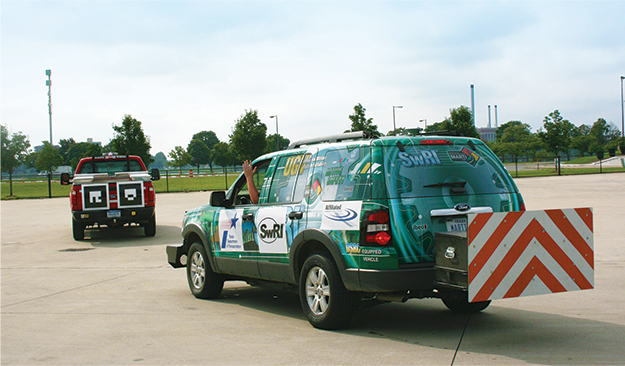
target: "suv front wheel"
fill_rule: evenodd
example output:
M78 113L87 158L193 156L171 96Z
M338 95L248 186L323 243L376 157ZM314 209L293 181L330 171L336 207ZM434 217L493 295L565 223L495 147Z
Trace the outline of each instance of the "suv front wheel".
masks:
M189 286L192 293L196 298L207 299L214 299L219 296L223 288L224 281L221 275L214 272L211 267L205 250L202 244L196 242L192 244L189 250L187 258L187 277Z
M312 255L305 261L300 275L299 288L299 292L300 300L303 310L309 321L314 327L328 330L335 329L345 326L350 319L354 308L354 302L355 296L345 288L340 277L338 269L334 261L325 254L318 253Z

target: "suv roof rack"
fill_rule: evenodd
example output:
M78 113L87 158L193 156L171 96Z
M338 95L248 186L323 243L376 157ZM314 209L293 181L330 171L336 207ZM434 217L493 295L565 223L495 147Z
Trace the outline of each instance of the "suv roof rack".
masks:
M415 135L416 136L441 135L439 136L459 136L459 134L454 130L444 130L432 131L424 132L426 131L416 132L420 129L416 128L413 128L415 129L406 129L406 131Z
M374 134L371 134L365 131L357 131L355 132L351 132L333 135L322 137L312 138L299 140L290 144L287 149L294 149L306 145L310 145L327 142L336 142L348 140L359 140L379 137Z

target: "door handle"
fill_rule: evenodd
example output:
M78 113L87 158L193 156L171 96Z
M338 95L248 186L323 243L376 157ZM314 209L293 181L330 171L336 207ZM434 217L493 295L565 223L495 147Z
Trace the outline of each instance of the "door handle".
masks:
M288 214L289 219L294 220L298 220L302 218L303 216L303 212L299 211L300 212L293 211Z
M242 218L243 218L244 221L253 221L254 219L254 214L252 213L246 213L248 214L243 214Z

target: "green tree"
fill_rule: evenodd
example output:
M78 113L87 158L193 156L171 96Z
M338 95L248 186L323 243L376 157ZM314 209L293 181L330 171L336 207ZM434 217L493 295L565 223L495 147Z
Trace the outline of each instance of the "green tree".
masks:
M164 153L162 152L158 152L153 158L154 161L150 168L154 168L163 169L166 167L167 163L167 159Z
M198 139L192 139L188 146L187 151L191 157L191 164L198 167L198 171L200 166L201 165L208 164L212 161L211 158L211 153L209 149L202 140Z
M235 155L232 150L232 147L228 144L224 142L219 142L214 146L213 151L213 155L214 163L225 168L225 167L237 164L241 162Z
M571 139L575 132L576 126L563 118L558 110L555 110L543 119L543 126L545 131L540 130L538 133L539 138L543 141L549 150L557 156L561 153L566 153L568 158L570 154L569 150L571 143Z
M278 150L276 150L276 134L271 134L266 137L266 148L265 153L268 153L285 149L290 145L290 140L286 138L279 134L277 135L278 137Z
M69 139L60 139L59 144L60 145L59 152L63 160L64 165L71 165L70 161L68 157L68 152L71 147L76 144L75 140L74 139L70 137Z
M136 155L142 158L147 167L154 161L149 153L151 146L149 139L145 134L141 126L141 122L135 119L130 115L125 115L120 126L112 125L116 136L109 142L109 147L115 152L122 155Z
M212 173L213 165L212 152L214 145L220 142L215 132L211 131L202 131L197 133L192 136L192 140L198 139L202 141L206 146L209 150L210 153L208 162L204 164L209 164Z
M102 148L99 144L95 144L86 142L82 142L71 145L66 154L65 165L71 165L74 170L82 158L87 157L93 157L102 155Z
M347 116L351 122L351 128L345 132L364 131L370 135L380 136L377 125L373 124L373 118L366 118L365 114L366 110L359 102L354 108L354 114Z
M12 176L15 169L25 163L28 156L28 150L30 147L30 143L27 137L20 132L13 133L9 140L8 131L6 126L0 124L1 153L0 158L1 166L1 170L9 175L9 180L10 196L12 196Z
M52 172L58 167L63 165L63 160L57 148L56 148L47 141L43 141L43 145L42 149L38 152L37 157L35 163L35 167L38 171L43 172Z
M500 140L504 134L505 130L511 127L520 125L524 125L529 127L528 125L524 124L520 121L513 120L500 125L496 130L496 140Z
M428 126L427 125L426 132L443 131L448 131L452 133L455 133L460 136L472 137L479 138L479 134L476 129L473 123L471 110L465 106L461 106L450 110L450 116L441 122L438 122Z
M169 154L169 156L172 160L168 164L173 167L178 167L180 170L180 174L182 174L182 167L190 164L192 158L185 150L185 149L180 146L175 146L173 150Z
M246 110L246 113L237 120L235 126L233 133L229 136L232 149L239 160L252 160L263 154L266 148L266 137L267 127L259 119L257 110Z

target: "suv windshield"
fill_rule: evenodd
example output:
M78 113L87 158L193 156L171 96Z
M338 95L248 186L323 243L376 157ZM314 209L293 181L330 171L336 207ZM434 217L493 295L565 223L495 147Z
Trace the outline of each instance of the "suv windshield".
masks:
M136 160L123 160L101 160L89 161L82 164L79 171L77 171L77 174L102 173L106 173L112 175L118 172L137 171L144 171L140 163Z
M516 192L516 188L513 182L504 171L490 150L481 144L470 147L466 145L411 145L402 147L392 146L383 148L384 162L388 198L400 198L431 197L445 195L469 195L502 194Z

